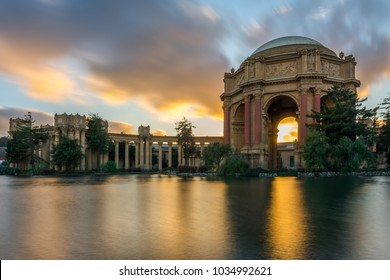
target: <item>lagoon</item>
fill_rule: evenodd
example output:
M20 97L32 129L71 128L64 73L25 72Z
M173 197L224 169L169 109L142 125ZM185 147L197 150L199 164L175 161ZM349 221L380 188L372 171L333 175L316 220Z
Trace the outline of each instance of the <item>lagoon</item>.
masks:
M305 178L287 177L265 178L239 178L183 177L163 175L123 175L101 176L94 175L69 177L22 177L0 176L0 259L7 259L196 259L371 259L390 259L390 177L321 177Z

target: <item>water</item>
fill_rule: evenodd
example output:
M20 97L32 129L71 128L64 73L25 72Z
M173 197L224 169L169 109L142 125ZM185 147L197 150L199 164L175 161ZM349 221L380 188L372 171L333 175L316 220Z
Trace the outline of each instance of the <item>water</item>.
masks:
M163 176L119 175L103 177L45 177L23 178L0 176L0 259L7 259L390 259L390 177L347 177L298 179L290 177L278 178L227 179L185 178Z

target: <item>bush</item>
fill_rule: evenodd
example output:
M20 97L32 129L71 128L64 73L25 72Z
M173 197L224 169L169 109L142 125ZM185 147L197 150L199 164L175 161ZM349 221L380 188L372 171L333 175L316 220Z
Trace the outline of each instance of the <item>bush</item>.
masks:
M110 160L110 161L106 162L108 163L103 164L102 169L105 173L106 172L112 173L117 171L117 169L115 161Z
M249 168L249 164L245 157L241 155L230 155L226 160L220 167L217 171L217 174L220 175L225 176L238 174L242 175L246 173L247 172Z
M180 173L193 173L197 172L197 169L199 168L192 166L180 166L178 167L177 168L177 172Z

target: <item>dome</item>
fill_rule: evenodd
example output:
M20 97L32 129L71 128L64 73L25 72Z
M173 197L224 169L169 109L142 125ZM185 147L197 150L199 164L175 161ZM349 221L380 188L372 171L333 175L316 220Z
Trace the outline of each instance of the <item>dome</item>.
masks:
M253 52L252 56L261 52L272 49L276 48L281 47L296 45L310 45L319 48L325 49L331 52L331 54L335 56L336 54L332 51L323 46L321 43L313 39L307 37L299 36L287 36L285 37L281 37L270 41L264 44L258 48Z

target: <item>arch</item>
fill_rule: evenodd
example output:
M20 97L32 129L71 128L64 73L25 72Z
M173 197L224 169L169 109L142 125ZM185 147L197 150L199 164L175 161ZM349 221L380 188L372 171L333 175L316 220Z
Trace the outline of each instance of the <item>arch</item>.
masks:
M277 143L278 133L278 126L281 120L287 117L297 118L297 113L299 109L299 103L292 96L288 95L278 95L271 98L267 103L265 108L265 112L268 119L267 125L268 139L268 164L269 168L278 168L280 164L280 155L278 155L278 147ZM299 132L299 124L297 121L297 128Z
M235 109L232 120L232 141L231 143L235 152L239 152L244 145L245 141L244 132L244 122L245 108L243 103L240 103Z

